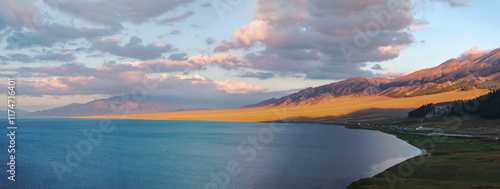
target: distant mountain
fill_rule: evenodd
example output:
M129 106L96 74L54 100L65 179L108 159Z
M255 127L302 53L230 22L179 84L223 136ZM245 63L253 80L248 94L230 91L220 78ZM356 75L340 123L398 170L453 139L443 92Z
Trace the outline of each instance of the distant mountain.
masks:
M269 99L255 104L251 104L240 107L242 108L246 108L261 107L269 105L277 101L279 99L273 98Z
M373 79L361 77L352 78L313 88L308 88L272 101L269 100L242 107L278 106L287 105L313 104L329 98L345 96L355 96L353 97L376 95L383 95L396 98L419 96L439 93L457 90L467 90L475 88L495 90L500 88L500 48L494 50L487 54L475 54L459 59L452 58L436 67L420 70L404 76L395 79L377 78Z
M17 115L22 115L26 114L31 113L31 112L20 109L15 109L16 116ZM0 115L4 115L6 116L8 112L7 110L0 110Z
M338 82L333 83L314 88L308 88L298 92L281 98L277 100L272 104L275 105L302 104L314 103L315 102L322 99L349 95L362 96L367 96L377 94L383 90L380 88L381 84L385 83L389 81L388 79L372 79L361 77L355 77L357 78L352 78Z
M33 112L25 115L30 116L48 116L57 117L80 116L107 115L134 114L143 113L171 112L176 111L205 110L209 108L201 106L187 104L169 103L163 97L147 97L146 99L138 101L133 98L132 95L123 95L121 96L117 96L105 99L96 100L82 104L75 103L68 105L47 110Z

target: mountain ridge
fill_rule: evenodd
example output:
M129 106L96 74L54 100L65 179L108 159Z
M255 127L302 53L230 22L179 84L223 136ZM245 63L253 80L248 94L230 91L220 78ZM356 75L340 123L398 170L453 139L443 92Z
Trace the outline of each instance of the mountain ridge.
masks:
M100 99L84 103L74 103L67 105L46 110L38 111L26 114L26 116L37 117L50 116L57 117L80 116L110 115L130 114L137 113L145 113L168 112L178 111L201 110L207 110L208 108L201 106L176 103L169 103L159 97L147 97L146 99L136 100L132 94L117 96L104 99Z
M279 98L270 104L268 100L254 104L243 106L244 107L254 107L273 106L294 105L313 104L326 99L344 96L351 96L356 97L378 95L382 95L395 98L400 98L418 96L441 93L456 90L469 90L473 88L486 88L492 90L500 88L495 82L500 81L500 47L485 54L473 54L459 59L453 58L449 59L437 66L420 70L394 79L380 78L373 78L356 77L316 87L310 87L289 95ZM495 81L486 84L484 82Z

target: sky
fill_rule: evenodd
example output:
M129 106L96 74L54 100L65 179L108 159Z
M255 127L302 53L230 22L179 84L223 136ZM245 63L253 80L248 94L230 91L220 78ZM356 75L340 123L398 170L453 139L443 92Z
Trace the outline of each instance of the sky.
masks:
M459 58L464 53L485 53L500 46L500 38L497 38L500 1L490 0L283 0L145 0L141 1L123 0L0 0L0 78L16 77L18 108L30 111L42 110L74 103L84 103L92 100L133 93L210 102L214 108L233 108L275 97L280 97L307 87L314 87L349 78L361 76L369 78L382 77L394 78L422 69L436 66L451 58ZM0 98L6 98L4 89L0 89L3 93Z

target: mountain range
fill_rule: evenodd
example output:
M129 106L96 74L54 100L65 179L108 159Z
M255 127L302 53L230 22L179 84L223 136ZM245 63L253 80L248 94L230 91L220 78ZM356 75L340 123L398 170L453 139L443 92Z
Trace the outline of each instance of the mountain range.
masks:
M435 67L421 70L394 79L380 78L371 78L357 77L344 80L313 88L311 87L278 99L270 99L254 104L246 105L241 108L249 108L269 106L299 105L314 104L327 99L344 96L352 96L356 97L377 95L381 95L396 98L402 98L434 94L457 90L469 90L474 88L494 90L500 88L500 48L492 51L486 54L474 54L460 59L452 58Z
M375 96L375 95L396 98L403 98L427 95L459 90L465 91L476 88L494 90L500 88L500 48L492 51L486 54L474 54L458 59L454 58L450 59L435 67L421 70L394 79L380 78L372 78L356 77L340 81L317 87L313 87L307 88L295 93L279 98L273 98L260 102L243 106L240 108L251 108L271 106L310 105L321 103L324 100L346 96L356 97ZM28 116L53 116L60 117L106 115L135 114L182 111L211 109L210 107L197 105L196 102L189 103L186 101L181 102L163 97L157 97L149 96L145 99L135 100L133 95L128 94L104 99L96 100L83 104L72 104L47 110L24 114Z
M110 98L91 101L87 103L81 104L75 103L64 106L46 110L25 114L27 116L32 116L36 117L41 116L66 117L75 116L109 115L131 114L138 113L172 112L178 111L201 110L209 109L207 107L182 103L171 103L163 97L159 97L149 96L144 99L137 98L138 95L127 94L127 95L116 96Z

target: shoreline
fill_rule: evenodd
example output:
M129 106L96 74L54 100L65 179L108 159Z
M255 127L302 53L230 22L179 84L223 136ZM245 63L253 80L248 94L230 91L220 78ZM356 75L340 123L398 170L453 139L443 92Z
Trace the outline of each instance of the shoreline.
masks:
M207 120L210 122L224 122L245 123L275 123L308 124L317 124L321 125L340 126L345 128L346 129L353 129L370 130L374 131L374 130L394 136L400 140L407 143L412 146L420 150L421 151L418 155L411 157L407 158L404 160L398 163L391 166L396 166L412 158L420 156L423 156L427 154L426 150L418 147L408 141L403 140L396 135L394 134L385 132L379 129L354 128L351 125L338 123L331 123L309 122L299 122L277 121L272 121L258 122L236 121L219 121ZM126 119L133 120L150 120L152 119L127 118L99 118L77 117L64 117L62 118L77 119L113 119L128 120ZM204 120L153 120L151 121L206 121ZM385 171L391 167L389 167L377 173L373 176L383 173ZM360 177L362 178L358 178L358 180L366 178L370 178L368 177ZM348 186L354 182L356 182L356 180L351 182Z

